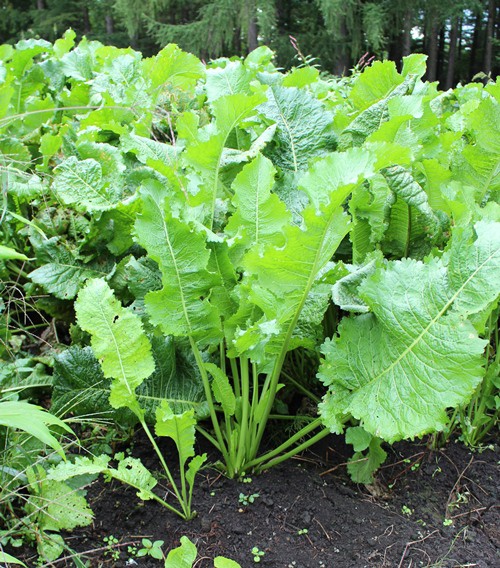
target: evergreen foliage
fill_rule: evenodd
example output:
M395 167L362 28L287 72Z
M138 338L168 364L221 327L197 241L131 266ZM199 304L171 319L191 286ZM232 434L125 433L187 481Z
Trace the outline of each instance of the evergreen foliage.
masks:
M144 0L139 4L133 0L17 0L0 0L0 43L14 43L20 38L39 37L53 42L67 28L72 27L78 35L122 47L131 46L148 55L169 43L174 43L206 60L217 57L247 54L259 45L267 45L276 52L276 63L286 69L306 58L302 54L311 54L325 71L339 75L345 74L363 58L361 65L370 57L391 59L398 62L415 50L429 55L427 79L440 81L442 87L450 88L460 81L467 82L480 73L496 76L500 67L500 60L497 47L500 40L500 3L495 0L192 0Z

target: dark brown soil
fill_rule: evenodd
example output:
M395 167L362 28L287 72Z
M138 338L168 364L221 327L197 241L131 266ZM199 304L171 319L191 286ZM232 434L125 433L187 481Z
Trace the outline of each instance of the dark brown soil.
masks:
M258 566L282 568L443 567L500 567L500 531L498 445L479 453L472 453L459 443L451 443L443 450L432 452L424 445L401 443L389 449L389 460L380 471L374 486L357 486L350 481L345 470L345 455L337 450L341 443L338 438L331 437L314 451L252 478L251 484L225 479L214 469L205 469L199 477L193 500L199 515L193 521L183 522L154 502L141 503L132 490L116 484L95 483L88 494L96 516L94 525L68 535L68 544L89 559L91 566L126 566L161 567L163 562L149 558L134 558L126 551L130 543L140 544L141 537L164 540L164 553L178 545L180 536L187 535L197 546L200 555L195 568L212 568L214 556L223 555L238 561L243 568L255 566L251 550L255 546L265 553ZM104 537L114 535L120 542L113 550L121 555L118 561L105 552ZM239 494L260 494L251 505L241 506ZM148 450L140 445L133 450L148 461ZM57 561L56 566L73 566L72 561Z

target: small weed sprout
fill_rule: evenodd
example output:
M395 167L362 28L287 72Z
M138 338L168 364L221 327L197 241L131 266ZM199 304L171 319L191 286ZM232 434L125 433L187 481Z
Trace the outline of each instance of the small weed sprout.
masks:
M308 534L308 529L306 528L304 528L297 531L298 536L299 535L304 535Z
M409 517L413 514L413 510L409 507L407 505L403 505L401 510L402 514L408 517Z
M149 556L156 559L161 560L164 558L164 555L161 547L163 546L164 542L163 540L157 540L153 542L147 538L142 538L142 548L139 549L137 553L137 557L142 557Z
M262 558L265 554L265 552L260 550L258 547L253 547L251 551L253 558L254 563L260 563L260 562Z
M104 553L105 556L109 556L113 561L118 561L120 558L120 551L114 547L118 546L119 541L114 535L110 535L103 538L103 541L106 545L106 549Z
M240 493L239 496L239 503L244 506L248 506L249 504L253 504L256 499L260 497L260 493L249 494L245 495L244 493Z

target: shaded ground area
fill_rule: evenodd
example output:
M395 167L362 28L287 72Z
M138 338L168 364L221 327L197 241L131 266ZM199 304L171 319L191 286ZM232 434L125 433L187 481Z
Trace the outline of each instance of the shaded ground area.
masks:
M277 467L246 483L226 479L213 469L203 470L193 499L199 516L190 522L181 521L155 503L141 503L132 491L117 484L94 483L88 495L96 515L94 525L68 535L68 544L91 559L91 566L129 566L160 567L163 563L155 559L134 558L126 551L131 543L139 544L141 537L164 540L164 552L177 545L181 536L186 535L198 545L199 557L196 568L212 568L214 556L223 555L238 561L244 568L255 566L251 552L253 546L264 552L259 565L278 568L411 567L500 567L500 530L498 445L481 453L472 453L461 445L452 443L439 452L432 452L423 444L395 444L373 487L354 485L347 476L339 440L331 437L313 452ZM119 539L113 554L105 549L104 538L111 535ZM147 464L149 450L139 444L134 450ZM240 503L240 493L259 496L246 506ZM58 561L56 566L73 566L72 562Z

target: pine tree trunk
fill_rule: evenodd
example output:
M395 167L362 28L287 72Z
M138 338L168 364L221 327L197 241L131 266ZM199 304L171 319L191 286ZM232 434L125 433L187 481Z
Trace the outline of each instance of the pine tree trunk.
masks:
M470 55L469 66L469 79L473 77L477 72L477 68L476 64L480 41L481 36L482 20L482 14L477 14L475 21L473 37Z
M492 67L492 48L495 22L496 8L496 0L489 0L488 5L488 18L486 34L486 41L484 57L483 68L484 73L488 75L491 73Z
M428 54L427 72L426 79L431 82L435 81L437 77L437 69L439 45L439 23L431 16L432 19L426 32L426 42Z
M114 32L114 20L112 15L110 14L106 14L105 16L106 34L111 36Z
M449 52L447 73L445 85L445 89L453 88L454 84L455 65L457 52L457 43L459 32L459 18L453 18L451 26L450 35L450 39Z
M340 39L336 42L338 47L339 52L337 58L334 69L334 74L340 76L345 75L349 67L349 58L347 50L347 25L345 17L342 17L340 24Z
M411 40L412 18L413 14L411 9L407 9L404 16L403 21L402 47L402 56L404 57L410 55L411 51Z
M248 51L250 52L258 47L258 34L257 23L255 15L251 13L248 25L247 41L248 43Z
M445 28L444 24L440 29L439 33L438 52L437 61L436 78L442 86L445 81L445 47L446 45Z
M87 35L91 33L91 29L89 13L88 7L85 3L83 6L82 16L83 30L83 34Z
M46 8L45 5L45 1L43 0L37 0L37 10L44 10Z

